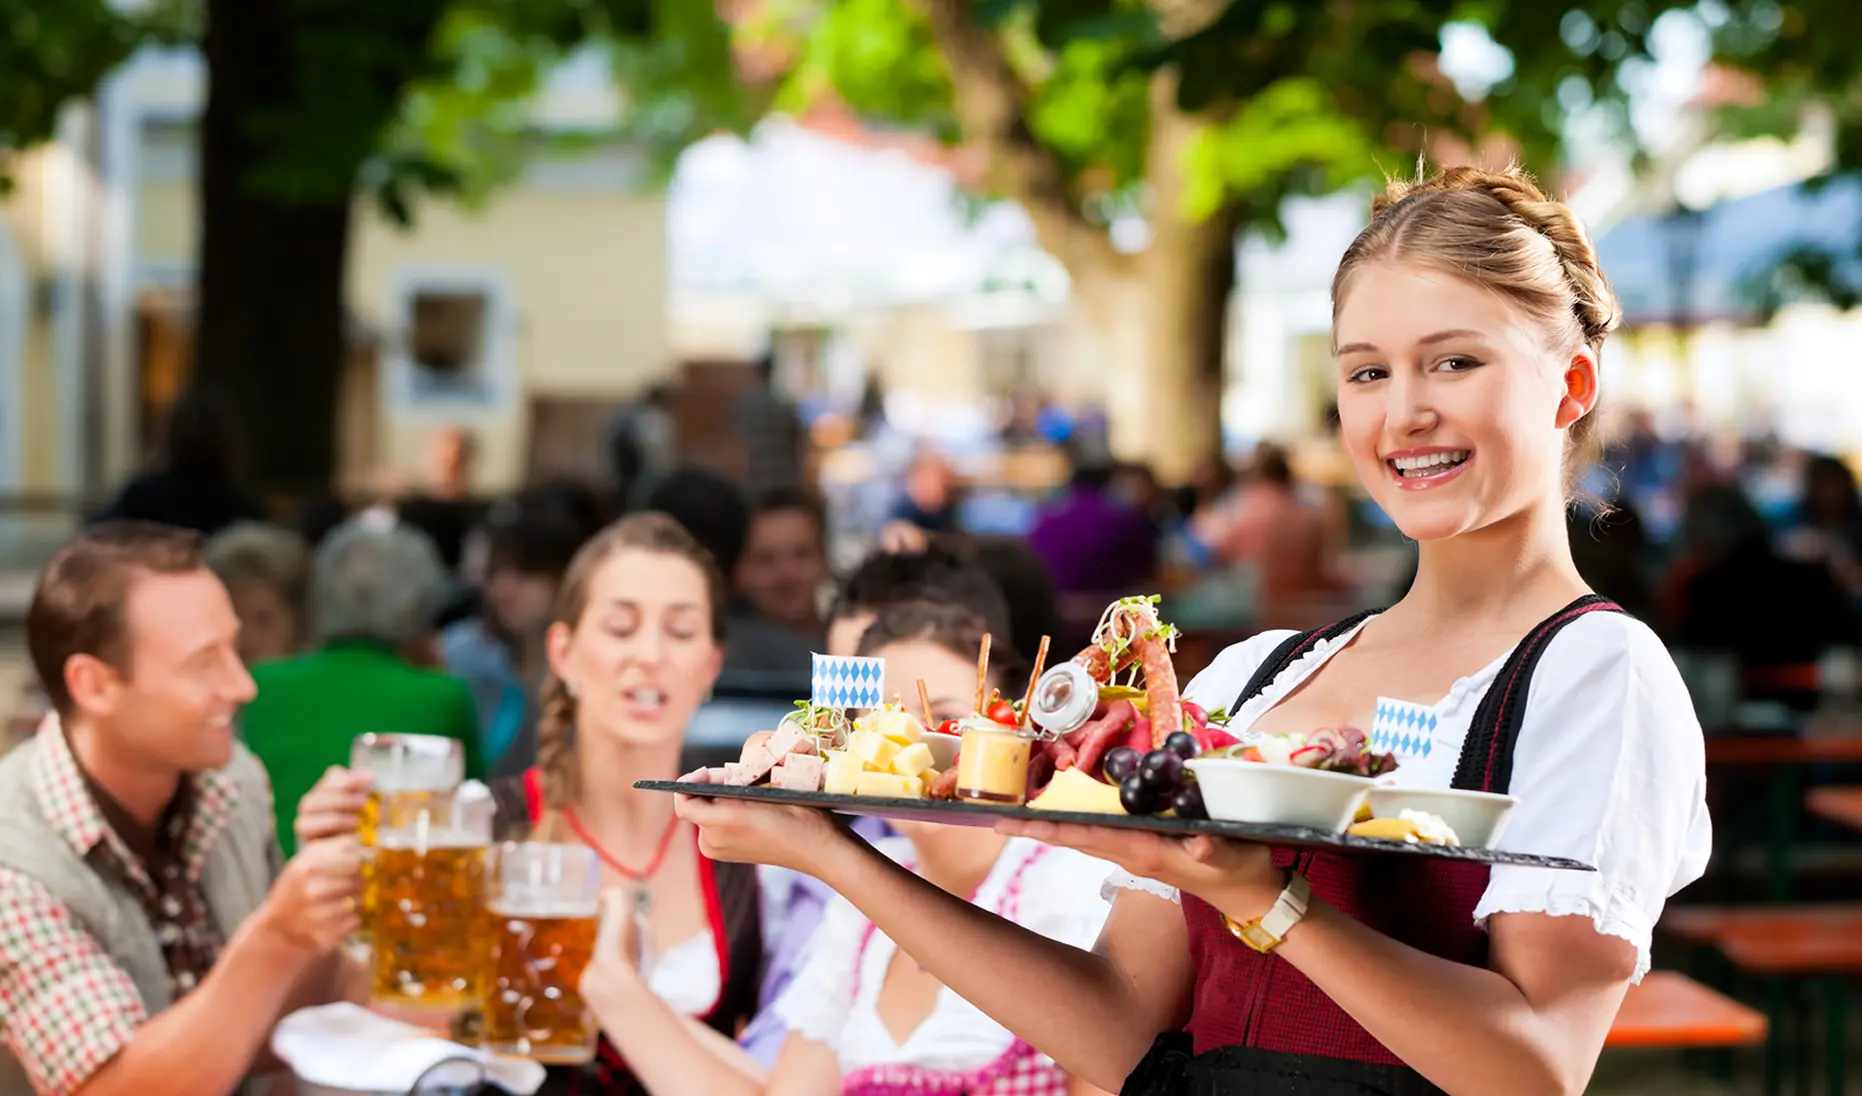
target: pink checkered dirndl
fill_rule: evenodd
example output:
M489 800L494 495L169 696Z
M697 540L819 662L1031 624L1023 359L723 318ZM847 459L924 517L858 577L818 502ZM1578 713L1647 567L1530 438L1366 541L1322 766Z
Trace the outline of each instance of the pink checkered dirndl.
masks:
M842 1096L1068 1096L1069 1078L1050 1058L1018 1038L1000 1057L978 1069L960 1073L940 1072L903 1064L875 1066L849 1072L843 1079ZM1051 850L1043 845L1031 853L1008 882L998 914L1012 920L1017 911L1024 877L1028 869ZM857 972L876 929L870 922L863 933L855 966ZM857 1000L859 989L857 973L853 992Z

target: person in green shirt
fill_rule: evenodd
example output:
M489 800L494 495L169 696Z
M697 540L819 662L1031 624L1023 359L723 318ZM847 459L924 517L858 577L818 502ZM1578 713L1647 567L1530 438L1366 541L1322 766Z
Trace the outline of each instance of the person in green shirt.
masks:
M299 801L331 765L347 766L354 737L367 732L436 735L462 741L467 778L483 778L477 714L470 690L461 679L414 664L434 643L434 625L448 595L449 577L428 537L409 527L358 519L342 525L325 539L314 557L309 603L314 645L308 654L251 667L258 694L243 712L242 733L247 746L266 767L272 783L279 838L288 855L295 845L293 823Z

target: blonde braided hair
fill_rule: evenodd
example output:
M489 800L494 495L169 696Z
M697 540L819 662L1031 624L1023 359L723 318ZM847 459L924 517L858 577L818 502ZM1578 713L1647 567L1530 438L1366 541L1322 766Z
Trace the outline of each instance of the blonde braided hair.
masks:
M1391 259L1437 267L1499 293L1545 326L1551 347L1561 351L1581 344L1600 360L1602 344L1621 322L1620 305L1606 278L1587 230L1567 206L1547 197L1530 175L1514 165L1500 172L1460 165L1417 180L1392 180L1372 204L1373 219L1345 252L1332 283L1334 327L1354 273L1368 261ZM1569 449L1588 446L1595 428L1595 413L1580 418L1569 430ZM1568 478L1574 478L1582 463L1567 460Z
M725 641L727 606L726 583L712 555L680 524L664 513L642 512L615 521L582 546L570 562L558 594L553 623L577 629L587 607L590 585L596 572L614 555L628 549L670 555L689 561L704 573L709 597L711 634L720 647ZM565 815L578 794L577 759L574 736L578 712L577 699L566 683L550 672L543 681L537 737L537 761L543 813L532 833L535 840L571 841Z

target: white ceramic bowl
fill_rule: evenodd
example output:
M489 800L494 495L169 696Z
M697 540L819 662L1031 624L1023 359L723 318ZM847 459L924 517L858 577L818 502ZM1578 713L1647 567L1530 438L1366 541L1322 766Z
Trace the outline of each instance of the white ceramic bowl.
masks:
M936 768L941 772L954 764L962 740L960 736L928 731L921 738L930 748Z
M1337 833L1347 829L1373 782L1369 778L1301 767L1231 759L1194 759L1185 764L1194 773L1201 788L1207 812L1212 820L1297 826Z
M1440 817L1455 833L1461 846L1475 848L1492 848L1499 840L1517 800L1509 795L1457 789L1426 789L1377 786L1368 793L1368 805L1375 818L1397 818L1405 809L1421 811Z

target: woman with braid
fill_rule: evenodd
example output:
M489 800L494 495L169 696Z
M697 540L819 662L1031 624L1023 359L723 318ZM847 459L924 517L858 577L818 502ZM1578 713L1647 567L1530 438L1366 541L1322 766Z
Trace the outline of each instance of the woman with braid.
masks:
M686 727L719 673L723 658L726 603L722 578L708 553L679 525L661 513L641 513L610 525L582 548L568 565L546 641L549 674L543 685L536 768L494 785L503 839L528 835L538 840L585 843L599 854L610 893L640 928L632 940L642 977L652 991L635 1006L652 1008L738 1069L757 1070L730 1042L757 1007L764 952L757 871L749 865L715 863L697 850L696 831L673 815L673 797L634 791L635 781L677 777ZM584 1070L553 1069L545 1093L600 1096L641 1091L622 1056L604 1038L595 1062Z
M1594 873L1404 857L1352 857L1095 827L1004 821L997 828L1117 862L1109 920L1092 951L1042 937L951 895L840 836L819 812L680 796L679 814L702 827L701 849L716 858L776 863L821 877L934 977L1078 1078L1130 1095L1572 1096L1585 1090L1626 987L1648 970L1651 933L1668 897L1701 875L1710 849L1701 733L1679 673L1650 629L1589 592L1575 568L1563 518L1599 394L1601 346L1618 321L1617 305L1582 225L1520 173L1455 168L1419 184L1395 186L1342 259L1331 292L1341 440L1370 496L1419 547L1418 575L1397 605L1309 633L1264 633L1227 650L1188 686L1185 699L1234 712L1231 729L1245 736L1373 724L1379 706L1397 706L1433 730L1379 742L1399 753L1398 784L1510 792L1519 802L1499 847L1582 859Z

